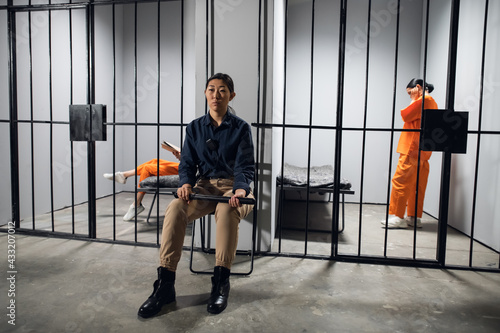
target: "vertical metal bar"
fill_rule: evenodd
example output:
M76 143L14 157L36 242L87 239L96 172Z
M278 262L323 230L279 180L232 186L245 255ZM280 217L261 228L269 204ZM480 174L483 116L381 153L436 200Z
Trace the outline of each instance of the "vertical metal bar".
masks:
M261 128L257 127L256 132L256 138L257 154L254 178L254 189L255 203L252 224L251 252L252 259L254 255L255 251L255 243L258 220L257 215L259 203L258 201L259 185L259 157L260 135L260 129ZM262 47L261 49L262 37L262 0L259 0L258 11L259 18L258 19L257 63L257 122L259 122L261 109L260 111L261 100L260 96L261 86L261 55ZM251 261L250 273L253 271L253 259Z
M368 5L367 23L366 52L365 77L364 115L363 124L362 142L361 163L360 193L359 214L359 221L358 244L358 256L361 256L362 230L363 202L364 186L364 170L365 162L366 140L367 117L368 99L368 93L369 71L370 47L370 38L371 8L372 2L373 1L369 0Z
M390 200L391 190L392 168L392 160L394 140L395 116L396 107L397 83L397 74L398 64L399 56L398 58L399 46L400 18L400 0L398 0L397 7L397 21L396 25L395 48L394 72L393 95L392 116L391 127L390 150L389 154L388 173L387 194L386 203L387 201L386 218L386 222L388 219L388 211ZM388 228L385 228L384 235L384 249L383 254L385 258L387 254Z
M86 23L87 27L87 63L88 69L87 96L88 105L90 114L92 114L91 104L95 104L95 30L95 8L92 0L86 7L87 15ZM88 198L89 232L89 238L96 238L96 180L95 167L96 163L95 150L95 141L88 141L87 146L88 183ZM90 121L90 133L92 133L92 121Z
M339 212L340 187L341 171L342 145L343 102L344 86L344 80L346 37L347 9L347 0L340 0L340 17L339 40L338 69L337 92L336 135L334 169L334 184L335 184L333 196L332 223L332 232L331 255L333 257L337 255L338 249L338 234Z
M17 83L17 79L16 28L16 12L8 10L9 52L9 90L10 112L10 141L11 163L11 189L12 211L12 220L14 223L16 228L20 228L20 206L19 183L19 162L18 139L18 124ZM12 0L8 0L9 7L13 5Z
M206 37L205 35L206 41L206 64L205 62L206 70L206 80L213 74L214 66L214 34L215 36L214 29L214 0L206 0ZM205 113L209 112L208 111L207 102L205 98Z
M205 66L206 73L205 81L208 80L209 76L209 35L210 31L209 24L210 20L209 19L209 6L210 0L206 0L205 4L206 8L206 15L205 20L206 18L205 27L206 31L205 36L205 48L206 46L205 53L206 53ZM205 98L205 114L207 111L207 102Z
M257 57L257 122L261 121L260 120L260 105L261 105L260 101L261 79L261 50L262 18L262 0L259 0L258 5L258 24ZM256 138L257 142L257 148L259 145L259 134L260 128L258 127L256 128L257 134ZM254 185L257 186L257 183ZM258 158L257 163L258 165ZM257 173L254 174L257 175Z
M476 208L477 198L477 187L479 166L480 148L481 139L482 121L483 102L484 86L484 78L485 64L486 52L487 30L488 18L489 0L486 0L485 5L484 19L483 36L482 55L481 66L480 83L479 104L478 127L476 155L475 168L474 183L472 205L471 227L470 232L469 266L472 267L475 223Z
M50 121L49 126L49 152L50 174L50 194L51 216L51 225L52 231L55 231L54 204L54 190L53 167L53 96L52 89L53 91L52 74L52 21L51 23L52 12L50 8L48 11L48 43L49 71L49 117ZM49 5L52 3L49 1Z
M184 0L181 0L181 60L181 86L180 99L181 97L180 103L181 123L180 144L182 148L184 133L183 129L184 127L184 72Z
M312 130L313 108L314 77L314 36L315 14L315 0L312 0L311 17L311 34L310 57L310 72L309 111L308 139L307 177L306 188L306 192L305 233L305 238L304 255L307 255L308 244L309 228L310 189L310 178L311 156Z
M116 101L116 38L116 6L113 2L112 9L112 35L113 69L112 67L113 75L113 86L112 90L113 108L113 118L112 153L112 173L115 174L116 166ZM114 180L112 186L113 192L112 196L113 208L113 240L116 240L116 183Z
M426 7L425 35L424 42L424 49L423 72L423 86L421 110L421 115L423 114L425 107L426 82L427 66L428 41L429 29L430 5L430 0L427 0ZM420 171L421 155L421 149L418 150L417 163L416 185L415 192L415 203L414 201L415 211L413 233L413 251L412 255L413 259L416 259L416 249L417 227L418 198L419 194Z
M214 1L215 0L211 0L210 3L210 25L211 29L210 50L210 68L209 75L213 75L214 74L215 54L215 21L214 17L215 13L214 6L215 8Z
M34 142L34 126L33 119L34 121L33 94L33 56L32 49L31 14L31 10L28 13L28 32L29 64L29 73L30 95L30 132L31 136L30 140L31 170L31 187L32 221L32 228L34 231L36 227L35 216L35 173Z
M261 45L262 23L262 0L259 0L259 10L258 8L259 14L257 36L257 122L260 122L260 74L261 76L260 70L261 64L260 60L261 52ZM258 157L258 152L260 139L259 135L260 131L260 127L256 127L257 135L256 141L257 145L257 155ZM256 162L256 170L258 170L259 159L257 157ZM254 187L257 188L257 181L255 181ZM258 176L258 172L256 172L255 175L256 179ZM257 190L254 191L257 192Z
M95 165L96 161L95 156L95 142L91 141L87 142L88 150L88 186L89 206L88 204L89 212L89 238L96 238L96 200L95 183L96 179L95 174Z
M160 1L158 0L157 5L157 123L156 127L157 133L157 143L159 143L160 141L160 123L161 119L160 114L160 98L161 88L160 84L161 62L161 53L160 49L161 45L161 8ZM160 198L159 191L160 183L159 185L160 169L159 165L160 155L160 148L159 144L157 144L157 177L156 186L158 195L158 199L156 207L156 213L157 219L159 218L159 214ZM159 221L157 221L156 228L157 226L156 239L156 244L160 244L159 233Z
M74 143L70 140L69 145L70 143L70 173L71 181L70 179L71 185L71 202L72 230L72 234L75 234L75 198L74 175ZM70 74L70 105L73 104L73 52L72 26L72 16L73 10L69 9L68 17L69 23L69 52Z
M206 30L205 39L206 54L205 65L206 75L205 80L208 80L210 71L209 62L210 36L211 32L213 35L213 30L211 30L210 19L210 14L211 2L213 1L207 0L206 1L205 5L206 7L206 15L205 20L206 18L205 26ZM205 114L207 111L207 102L205 99Z
M283 218L284 194L283 186L284 174L284 166L285 144L286 122L286 106L287 78L287 39L288 17L288 0L285 0L285 8L284 12L285 16L284 23L284 72L283 95L282 130L281 160L281 174L282 180L280 183L279 203L278 222L278 234L279 238L278 247L278 253L281 253L282 240Z
M445 265L447 233L448 218L449 198L451 171L451 152L443 152L443 157L441 179L440 198L438 236L437 261L443 266ZM460 4L460 0L452 0L450 28L448 69L447 78L446 105L446 109L450 110L454 109L455 101L456 71L459 24Z
M181 133L180 132L181 137L181 141L180 139L181 148L184 141L184 0L182 0L181 5L181 100L180 104L181 120L181 129L180 127ZM193 229L194 231L194 225L192 225ZM159 230L158 228L158 232L159 234ZM206 99L205 102L206 104Z
M138 14L137 16L138 9L138 5L136 1L134 4L134 115L135 119L134 128L134 163L137 176L138 155L137 151L138 139L138 124L137 126L138 118L138 105L137 101L138 91L137 81L138 83L137 72L137 26ZM138 240L137 235L138 231L137 214L134 214L134 238L136 243ZM134 195L134 199L136 210L137 208L137 177L134 177L135 182Z

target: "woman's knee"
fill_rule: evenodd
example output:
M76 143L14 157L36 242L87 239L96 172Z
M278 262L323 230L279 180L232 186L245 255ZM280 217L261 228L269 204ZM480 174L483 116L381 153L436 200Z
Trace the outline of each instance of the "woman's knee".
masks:
M165 217L170 216L174 216L174 218L177 218L181 216L186 216L186 213L187 205L183 200L179 199L173 199L167 207L165 213Z
M233 213L238 210L237 209L236 207L231 207L229 204L225 203L221 203L217 204L215 211L220 213L221 214L229 214Z

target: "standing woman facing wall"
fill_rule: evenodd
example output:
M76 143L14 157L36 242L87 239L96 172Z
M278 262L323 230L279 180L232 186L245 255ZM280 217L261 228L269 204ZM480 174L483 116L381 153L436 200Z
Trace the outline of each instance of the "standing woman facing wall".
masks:
M421 219L423 212L423 205L429 172L429 159L432 152L424 151L419 151L419 143L420 133L416 132L402 131L398 145L397 150L400 155L399 161L394 175L392 179L392 187L389 210L389 217L387 221L382 221L383 225L388 228L407 228L408 225L413 226L416 220L417 227L421 227ZM421 79L414 78L408 84L406 89L411 99L410 105L400 111L404 124L403 129L419 130L421 126L422 101L424 104L424 109L437 109L438 107L434 99L429 95L435 88L432 84L426 83ZM417 205L415 206L417 190L417 170L419 170L418 181L418 198ZM419 165L419 153L420 155L420 168ZM408 215L405 217L405 210Z

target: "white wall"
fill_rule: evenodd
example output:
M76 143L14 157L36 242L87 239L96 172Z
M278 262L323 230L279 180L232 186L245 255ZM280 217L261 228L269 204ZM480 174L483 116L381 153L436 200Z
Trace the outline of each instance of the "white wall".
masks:
M500 95L500 67L497 62L500 54L500 3L490 1L487 31L485 69L482 102L482 118L480 122L480 82L482 43L485 1L473 1L467 0L461 2L458 51L457 62L457 80L455 109L469 111L469 130L474 131L480 128L484 131L500 129L500 117L498 111L497 102ZM453 226L467 234L471 235L471 219L475 219L474 238L490 246L496 250L500 250L500 226L499 222L500 192L500 138L496 135L483 134L480 138L476 206L475 217L472 213L473 201L473 185L476 168L477 136L471 134L468 138L467 154L453 156L452 163L449 224Z

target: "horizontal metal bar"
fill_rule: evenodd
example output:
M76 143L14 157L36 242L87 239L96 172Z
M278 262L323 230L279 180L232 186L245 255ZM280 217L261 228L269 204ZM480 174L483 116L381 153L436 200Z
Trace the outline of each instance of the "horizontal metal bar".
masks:
M440 266L436 261L426 260L415 260L400 258L389 258L362 256L339 255L333 258L325 255L305 255L290 253L264 252L256 251L255 256L269 256L295 258L318 260L326 260L350 263L364 263L380 265L414 267L422 268L439 269L464 270L469 271L479 271L493 273L500 273L500 269L493 268L475 267L451 265ZM154 247L158 248L160 244L142 242L138 242L115 240L98 238L90 239L87 235L45 231L17 228L15 233L40 237L69 239L102 243L149 247ZM0 228L0 232L8 232L8 228ZM184 246L183 250L187 251L192 248Z
M270 124L252 123L252 126L262 128L280 128L313 129L318 129L337 130L341 128L334 126L301 125L289 124ZM122 122L105 122L104 125L113 126L111 125L132 126L152 126L175 127L185 127L188 125L184 123L144 123ZM422 130L416 129L369 128L342 127L342 131L349 131L353 132L357 131L368 132L419 132ZM65 121L35 120L24 120L20 119L12 122L19 123L48 124L69 125L69 122ZM500 135L500 131L483 131L471 130L466 132L467 134L496 135ZM9 123L11 120L4 119L0 119L0 123Z
M317 125L308 125L286 124L252 123L251 125L255 127L262 128L284 128L307 129L322 129L331 130L354 131L362 131L395 132L419 132L422 130L417 129L385 128L368 128L358 127L360 128L352 127L325 126Z
M136 126L134 125L141 126L169 126L184 127L188 125L184 123L146 123L136 122L138 123L132 122L105 122L104 125L115 125L132 126Z
M223 196L208 195L196 194L191 194L190 197L191 200L198 200L213 201L223 203L228 203L230 198L231 197ZM239 201L243 204L249 204L254 205L256 201L252 198L244 197L246 198L238 198ZM178 198L177 192L173 192L174 198Z
M186 124L176 123L150 123L116 122L106 122L102 124L111 126L115 125L132 126L162 126L169 127L167 126L183 127L187 126ZM17 123L22 123L45 124L53 124L67 125L71 124L67 121L61 121L39 120L24 120L16 120L12 122ZM11 122L8 120L0 120L2 122Z
M89 1L83 2L74 3L68 2L69 3L48 4L37 4L4 6L0 6L0 10L5 9L12 11L22 12L25 11L38 11L53 10L76 9L80 9L85 8L88 6L100 6L118 4L118 5L123 4L147 3L168 2L178 2L183 0L103 0L101 1L97 0Z
M69 9L79 9L84 8L88 5L85 3L77 3L71 4L40 4L22 5L0 6L0 10L5 10L6 9L10 11L16 12L33 11L60 10Z
M500 269L493 269L481 267L474 267L450 265L443 266L435 261L427 261L423 260L415 261L410 259L390 258L373 257L340 255L333 257L322 255L308 255L278 252L256 252L255 256L266 256L281 257L294 258L318 260L328 260L337 262L369 264L391 266L436 269L464 270L467 271L478 271L492 273L500 273Z
M21 120L23 119L19 120L13 121L17 123L42 124L56 124L65 125L69 125L69 123L68 121L64 121L38 120Z
M500 131L486 131L482 130L480 131L474 130L472 131L467 131L467 134L472 134L479 135L477 134L486 135L484 134L491 135L499 135L500 133Z
M352 127L343 127L331 126L309 125L284 124L258 123L252 123L251 125L258 128L284 128L307 129L321 129L334 130L351 131L374 132L421 132L420 129L384 128L374 128ZM488 131L468 130L466 134L483 134L496 135L500 134L500 130L496 131Z

